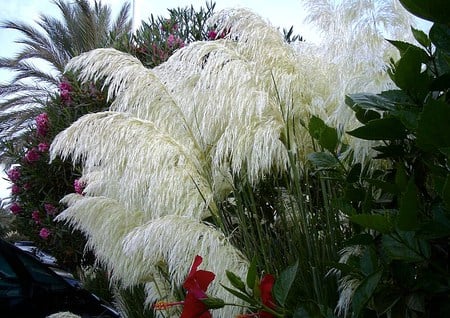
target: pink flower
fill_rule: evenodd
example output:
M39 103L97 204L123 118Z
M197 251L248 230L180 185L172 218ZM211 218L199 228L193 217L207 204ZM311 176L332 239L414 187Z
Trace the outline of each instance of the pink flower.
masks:
M82 194L85 187L85 183L79 179L75 179L74 182L74 189L77 194Z
M13 203L12 203L10 207L10 211L15 215L18 215L22 210L22 209L19 203L15 202Z
M54 215L58 212L57 208L52 205L53 204L46 203L45 205L44 203L44 208L47 214L50 215Z
M25 159L28 163L32 163L38 161L40 157L40 155L37 148L34 147L28 151L25 155Z
M19 194L21 190L20 186L16 185L18 184L13 184L11 188L11 192L14 196L15 195Z
M211 40L215 40L217 36L217 32L214 30L210 30L208 33L208 39Z
M7 175L11 182L17 182L20 178L21 175L20 170L18 167L13 167L15 168L11 168L7 173Z
M59 88L61 99L62 100L64 104L69 105L71 102L71 95L72 87L68 81L67 83L66 79L59 84Z
M49 129L49 121L48 116L46 113L42 113L35 118L37 126L37 131L39 135L44 136L46 135Z
M26 190L26 191L30 189L31 189L31 185L29 183L25 183L23 186L24 190Z
M49 149L49 145L46 143L39 143L38 148L39 152L47 152Z
M32 212L32 218L35 222L36 224L40 224L40 214L38 210L36 210Z
M49 229L45 228L45 227L40 230L39 235L42 239L46 240L50 235L51 233Z

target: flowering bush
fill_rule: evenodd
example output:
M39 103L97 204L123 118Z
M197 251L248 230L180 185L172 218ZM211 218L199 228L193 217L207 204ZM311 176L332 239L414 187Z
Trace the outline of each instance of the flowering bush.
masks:
M62 211L63 207L59 202L66 193L82 191L84 184L77 181L79 174L78 168L60 161L49 164L49 145L56 134L79 117L88 112L102 110L106 105L105 99L95 85L89 84L80 86L75 82L71 82L67 76L60 84L60 93L47 103L42 113L35 118L35 126L24 134L25 147L16 149L10 147L11 151L7 154L15 165L7 171L8 178L11 183L11 203L9 209L16 216L11 229L16 230L20 238L33 240L38 245L52 252L61 264L69 269L74 269L81 261L84 248L84 239L80 233L74 232L62 223L55 222L54 218Z

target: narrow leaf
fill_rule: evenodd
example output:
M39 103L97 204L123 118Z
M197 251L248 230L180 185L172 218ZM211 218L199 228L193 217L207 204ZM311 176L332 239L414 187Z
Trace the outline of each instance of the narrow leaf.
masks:
M226 275L232 286L240 290L241 291L245 292L245 283L241 280L242 279L232 272L227 270L226 273Z
M246 280L247 285L251 291L252 289L253 291L256 282L257 276L257 270L256 261L256 257L254 257L251 262L247 273Z

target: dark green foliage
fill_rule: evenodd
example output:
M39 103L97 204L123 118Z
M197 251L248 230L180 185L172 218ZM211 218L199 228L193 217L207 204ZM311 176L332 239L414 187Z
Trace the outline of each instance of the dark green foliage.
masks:
M397 41L389 41L400 51L401 59L391 63L389 74L400 90L386 91L379 94L355 94L347 96L346 102L354 111L362 126L347 133L358 138L382 141L375 149L379 152L377 158L384 160L378 166L386 168L372 171L359 164L352 165L339 159L337 152L322 140L316 129L311 130L318 123L316 118L311 119L309 131L326 152L310 154L309 158L316 168L328 177L336 181L337 196L336 201L349 218L353 235L347 242L349 255L343 263L335 266L342 276L357 281L351 297L351 317L450 317L450 309L448 305L450 290L449 246L450 230L450 151L450 21L446 12L450 9L448 1L401 1L403 5L415 14L435 22L428 37L424 32L412 29L413 34L420 46Z

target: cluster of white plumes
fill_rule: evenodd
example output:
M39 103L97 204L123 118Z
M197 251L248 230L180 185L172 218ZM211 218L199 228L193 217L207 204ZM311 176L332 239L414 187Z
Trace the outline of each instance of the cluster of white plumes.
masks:
M61 156L83 164L84 195L72 194L65 198L68 208L58 217L84 232L97 256L111 271L113 276L126 285L146 283L149 303L161 297L171 298L171 288L181 285L196 254L204 257L203 268L215 272L217 276L208 293L231 302L237 301L221 287L220 283L226 284L225 269L244 277L249 263L217 228L203 221L218 211L215 203L226 197L232 190L233 175L243 175L254 185L265 175L287 170L289 151L295 151L301 161L312 148L310 137L302 124L315 114L342 131L353 129L357 123L344 101L345 94L366 91L377 92L392 85L385 74L387 56L396 54L383 39L383 33L397 39L406 34L410 21L394 1L340 1L338 5L331 1L306 1L311 18L326 35L320 44L305 42L287 44L278 29L249 10L225 10L216 14L209 22L228 34L224 39L192 43L177 51L168 61L153 69L147 69L133 56L111 49L99 49L85 53L71 60L66 69L78 72L80 81L103 81L108 90L108 98L113 101L109 111L86 115L57 136L51 146L52 157ZM370 155L370 144L348 139L357 160L363 160ZM172 283L162 289L158 265L162 262L167 266ZM212 312L214 317L232 317L240 311L232 306Z

